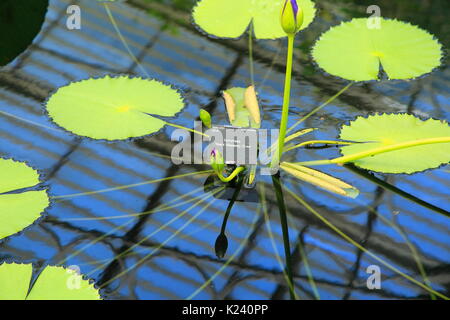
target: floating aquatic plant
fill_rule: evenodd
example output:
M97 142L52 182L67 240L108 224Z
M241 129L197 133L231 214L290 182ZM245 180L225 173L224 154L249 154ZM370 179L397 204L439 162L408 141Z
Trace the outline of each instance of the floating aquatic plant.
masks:
M30 46L33 40L41 29L44 22L48 6L48 0L43 0L39 1L33 0L2 0L0 3L0 42L1 46L0 55L0 67L9 63Z
M366 152L373 152L378 149L394 147L391 151L366 157L353 161L355 165L369 170L387 173L413 173L437 167L450 161L450 127L446 121L430 119L424 121L412 115L404 114L382 114L366 117L359 117L348 125L344 125L341 129L340 135L341 139L359 142L364 142L341 147L342 155L349 157ZM407 148L399 148L409 144ZM394 146L399 147L397 151Z
M46 190L29 190L30 187L34 187L40 183L38 172L24 163L8 159L0 159L0 239L10 236L22 230L35 222L40 217L42 212L49 206L49 199Z
M46 105L48 113L57 124L67 130L78 135L96 139L116 140L142 136L155 133L169 123L155 116L172 117L182 110L184 105L181 95L171 87L158 81L124 76L114 77L107 76L99 79L92 79L75 82L60 88L51 96Z
M0 300L100 300L100 296L98 291L90 281L86 280L74 270L53 266L47 266L38 276L35 282L31 284L33 269L31 264L4 263L0 265Z
M200 0L194 9L193 14L194 21L202 30L211 35L223 38L238 38L244 33L252 22L256 39L274 39L287 36L280 24L280 15L286 0ZM314 3L309 0L297 0L298 5L303 9L303 23L301 29L305 28L313 21L315 14L315 10Z
M379 28L369 27L369 18L357 18L333 27L322 35L315 45L312 51L312 56L319 66L331 75L355 81L379 80L380 67L386 73L389 79L408 79L415 78L430 72L441 64L442 52L441 45L428 32L408 23L389 19L381 19Z

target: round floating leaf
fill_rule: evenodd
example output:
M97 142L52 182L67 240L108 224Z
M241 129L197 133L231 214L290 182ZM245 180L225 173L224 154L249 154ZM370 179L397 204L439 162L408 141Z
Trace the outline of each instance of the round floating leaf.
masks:
M5 264L0 265L0 300L100 300L100 296L98 291L88 280L84 280L82 276L75 271L70 269L66 269L62 267L48 266L44 269L30 289L31 278L32 274L32 264Z
M32 224L39 218L41 214L49 205L49 199L46 190L34 191L26 191L19 193L22 189L31 187L35 185L39 184L39 174L33 169L23 163L10 160L0 159L0 239L7 237L20 231Z
M359 18L332 28L323 34L314 47L312 53L313 57L320 67L330 74L349 80L358 81L375 80L379 78L380 65L390 79L411 79L430 72L440 65L442 53L441 46L429 33L417 27L407 23L395 20L380 19L379 28L373 28L371 19Z
M257 39L273 39L285 37L286 33L282 30L280 22L280 16L285 0L200 0L194 9L193 16L195 23L203 30L207 33L217 37L228 38L239 38L246 30L252 20L253 22L255 35ZM298 5L303 9L304 15L304 21L301 30L307 27L312 21L315 15L315 10L314 3L309 0L297 0Z
M32 42L41 29L46 15L48 4L48 0L2 0L0 3L0 66L6 65L14 59L26 49Z
M73 83L59 89L50 98L47 103L47 110L49 114L58 125L75 134L96 139L116 140L147 135L159 131L167 122L150 115L165 116L174 116L185 107L180 94L169 86L155 80L147 80L139 78L129 78L125 76L113 77L107 77L99 79L91 79Z
M344 156L348 156L376 148L424 139L446 137L450 138L450 127L447 122L431 119L424 121L408 114L383 114L371 116L367 118L359 117L348 125L342 127L340 135L341 139L367 143L354 144L347 146L341 147L341 151ZM450 161L450 143L439 143L411 147L379 154L353 161L355 165L369 170L386 173L412 173L428 169L435 168Z

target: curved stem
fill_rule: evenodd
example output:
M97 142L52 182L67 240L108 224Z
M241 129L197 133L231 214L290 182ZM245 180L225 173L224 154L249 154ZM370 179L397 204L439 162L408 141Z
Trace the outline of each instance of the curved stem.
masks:
M237 184L236 188L229 203L224 216L222 224L220 233L223 234L225 234L228 218L231 212L231 210L238 197L243 184L244 178L245 177L240 177Z
M295 163L298 165L312 166L315 165L340 164L351 162L361 159L380 154L388 152L395 151L412 147L431 144L444 143L450 143L450 137L438 137L436 138L430 138L404 142L386 146L375 148L368 150L356 153L351 155L339 157L334 159L328 160L308 161Z
M285 78L284 93L282 112L282 116L280 125L280 129L278 143L278 161L280 161L282 156L285 139L288 119L289 108L290 100L291 84L292 70L293 58L293 54L295 35L290 33L288 36L288 46L287 61Z
M245 167L241 166L239 167L237 167L228 177L224 177L221 172L217 172L217 174L219 178L221 181L226 183L231 181L232 180L240 173L245 170Z

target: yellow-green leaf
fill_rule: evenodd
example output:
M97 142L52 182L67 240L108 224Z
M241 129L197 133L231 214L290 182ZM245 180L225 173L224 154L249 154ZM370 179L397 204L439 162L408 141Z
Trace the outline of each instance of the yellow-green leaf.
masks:
M447 122L439 120L429 119L425 121L408 114L381 114L367 117L369 118L360 117L341 128L340 139L366 143L353 144L348 146L341 147L341 151L344 156L348 156L378 148L392 146L401 143L419 141L424 139L441 138L446 138L450 139L450 127ZM374 171L388 173L413 173L437 167L450 161L450 143L437 143L432 144L413 146L398 150L382 153L356 160L354 164L363 168Z
M30 284L32 273L32 264L11 264L5 263L0 265L0 300L25 300L27 295Z
M39 184L39 174L33 169L23 163L7 159L0 159L0 239L10 236L22 230L35 222L40 217L42 212L49 206L49 199L46 190L32 191L26 191L20 192L22 189L32 187Z
M396 20L380 19L379 29L373 26L371 20L364 18L358 18L334 27L324 33L314 46L312 53L313 57L320 67L330 74L349 80L358 81L375 80L379 78L380 64L389 79L411 79L430 72L441 64L442 46L428 32L410 24Z
M47 111L54 122L63 128L75 134L96 139L117 140L143 136L156 132L165 126L166 122L153 116L171 117L183 109L184 105L181 95L169 86L157 81L138 78L130 78L126 76L112 77L107 76L99 79L90 79L72 83L67 86L60 88L50 98L47 103Z
M5 263L0 266L0 300L99 300L101 299L98 291L90 281L83 279L82 275L73 270L54 266L47 266L38 276L34 284L30 287L32 272L32 264L9 264Z
M194 21L202 30L211 35L223 38L238 38L246 31L251 21L253 21L255 37L258 39L274 39L287 36L281 27L280 16L285 0L200 0L194 9L193 14ZM297 0L298 5L303 9L304 15L304 19L303 24L300 30L305 29L313 20L316 12L313 1L307 0Z

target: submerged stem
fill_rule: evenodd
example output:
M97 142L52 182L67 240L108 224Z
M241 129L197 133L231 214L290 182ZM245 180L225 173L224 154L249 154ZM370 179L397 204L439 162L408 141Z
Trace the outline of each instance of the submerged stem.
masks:
M275 191L279 209L280 215L280 219L282 228L284 247L285 251L286 269L287 274L288 278L288 284L291 300L295 300L295 293L293 285L293 280L291 252L290 245L289 236L289 232L287 220L286 209L283 193L280 181L279 171L276 175L272 175L272 179Z

